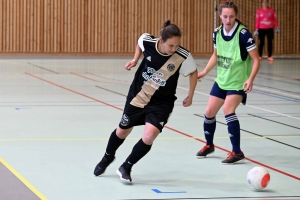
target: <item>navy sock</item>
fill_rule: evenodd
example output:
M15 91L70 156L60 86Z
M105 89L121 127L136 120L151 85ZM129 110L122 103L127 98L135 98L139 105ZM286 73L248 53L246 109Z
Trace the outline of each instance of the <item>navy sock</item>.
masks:
M225 118L227 123L228 129L228 134L230 138L232 146L232 151L238 154L241 152L240 145L240 125L237 117L235 113L231 113L233 114L226 115Z
M135 164L143 157L149 152L152 146L153 145L148 145L144 143L142 139L140 139L135 145L132 150L131 154L128 156L126 160L123 164L129 166L131 168L133 164Z
M116 152L116 151L119 147L124 141L126 139L120 139L116 134L116 128L111 134L111 135L108 142L105 155L103 156L110 160L111 158L112 160L114 156Z
M204 114L204 122L203 126L204 130L204 134L206 139L206 145L213 145L214 134L216 129L216 119L215 117L211 118L207 118Z

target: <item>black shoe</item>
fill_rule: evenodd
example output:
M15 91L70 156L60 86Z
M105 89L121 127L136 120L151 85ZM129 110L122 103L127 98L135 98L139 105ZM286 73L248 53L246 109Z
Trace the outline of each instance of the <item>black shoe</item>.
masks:
M196 155L197 158L205 158L208 154L212 154L213 153L215 149L213 145L207 145L203 147Z
M99 176L103 174L108 166L115 160L115 156L114 155L113 159L110 160L104 157L102 159L97 165L95 168L94 173L95 176Z
M243 152L242 152L238 154L237 154L234 152L230 152L228 157L220 163L223 164L233 164L237 163L242 162L245 160L245 156L244 156Z
M132 181L130 173L131 173L131 168L126 167L123 165L121 165L119 169L116 172L120 177L121 180L128 183L131 183Z

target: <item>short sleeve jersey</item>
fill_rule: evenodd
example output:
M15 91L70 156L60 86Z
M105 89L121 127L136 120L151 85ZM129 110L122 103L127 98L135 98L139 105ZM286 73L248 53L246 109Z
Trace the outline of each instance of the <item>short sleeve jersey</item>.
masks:
M173 55L167 55L161 54L158 50L157 46L158 42L158 38L144 32L140 37L138 41L138 44L142 51L144 55L144 57L136 72L128 94L127 100L131 105L142 108L148 104L162 102L172 101L176 100L176 91L179 74L182 73L185 77L197 70L196 64L190 52L184 48L180 46L178 48Z
M238 33L236 33L240 24L240 22L238 21L236 21L234 26L230 32L226 35L224 33L223 25L218 28L216 28L213 34L213 38L214 48L217 48L216 39L216 35L219 31L220 27L222 29L221 34L224 40L229 41L233 38L235 34L239 34L239 39L240 51L242 60L245 60L249 54L247 53L250 51L251 51L256 48L256 44L254 39L248 29L243 29Z
M246 28L246 27L238 22L236 22L234 26L229 33L226 32L223 26L220 26L214 34L215 49L217 47L218 67L218 72L216 81L221 89L228 90L239 90L243 89L243 83L248 79L251 72L251 62L250 57L248 52L256 48L254 40L250 32Z

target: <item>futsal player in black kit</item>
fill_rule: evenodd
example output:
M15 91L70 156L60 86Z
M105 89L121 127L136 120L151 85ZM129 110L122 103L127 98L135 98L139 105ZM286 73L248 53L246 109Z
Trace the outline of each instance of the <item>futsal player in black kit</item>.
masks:
M131 172L132 166L136 163L149 152L155 139L162 130L168 121L174 107L174 103L177 98L175 95L180 72L185 76L189 76L189 88L188 95L183 101L184 108L192 104L194 92L197 82L197 68L194 59L189 51L180 46L180 42L182 34L179 28L175 24L171 24L170 20L166 20L158 38L146 33L142 34L138 40L134 57L134 59L125 65L125 69L129 70L136 65L142 52L144 57L135 74L135 76L129 90L124 110L119 126L111 133L104 156L95 168L94 175L99 176L103 174L108 166L114 161L116 151L126 138L131 132L134 126L145 125L144 132L141 139L134 146L131 153L126 159L116 172L120 177L121 180L128 183L132 183Z

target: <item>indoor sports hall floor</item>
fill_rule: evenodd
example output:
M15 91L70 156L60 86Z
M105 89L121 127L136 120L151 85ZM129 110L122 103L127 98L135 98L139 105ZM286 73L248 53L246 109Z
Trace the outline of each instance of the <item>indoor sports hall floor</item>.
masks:
M177 93L178 98L172 115L167 125L157 139L149 153L132 168L133 185L125 185L120 182L118 176L115 172L131 151L133 146L141 137L144 126L136 127L118 151L116 161L110 165L103 177L94 177L93 172L95 166L103 156L108 138L119 122L129 86L136 69L127 72L123 66L132 57L70 57L40 56L35 58L6 56L0 58L0 111L1 115L0 126L0 200L31 200L40 199L59 200L176 199L300 199L300 59L276 59L273 63L263 60L252 91L248 96L247 106L239 106L237 113L241 126L241 147L247 158L244 164L228 165L221 165L220 161L226 157L231 148L222 111L217 115L217 128L215 136L216 152L206 159L196 159L195 154L205 145L202 127L205 109L215 74L214 70L197 85L193 105L187 108L182 106L182 100L186 97L188 88L188 78L180 76ZM267 188L260 192L253 191L248 185L246 179L247 172L255 166L265 166L271 175L271 181ZM209 58L196 59L199 71L203 69Z

